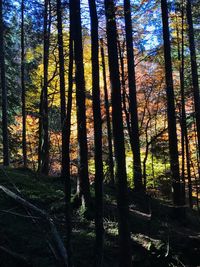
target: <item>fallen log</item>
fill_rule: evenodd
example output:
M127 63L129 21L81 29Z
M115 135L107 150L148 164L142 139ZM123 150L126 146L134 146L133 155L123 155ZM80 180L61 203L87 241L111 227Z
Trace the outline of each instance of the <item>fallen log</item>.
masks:
M55 244L59 253L62 258L64 267L68 267L68 257L66 249L60 236L54 223L52 218L50 217L48 213L34 205L20 196L16 194L9 189L4 186L0 185L0 190L2 191L8 196L14 200L18 203L30 210L31 210L37 213L45 220L49 223L52 235L54 239Z
M6 257L10 257L14 259L15 263L18 263L18 266L23 267L31 267L32 265L27 258L20 254L10 250L11 249L5 248L7 247L0 246L0 255L5 253Z

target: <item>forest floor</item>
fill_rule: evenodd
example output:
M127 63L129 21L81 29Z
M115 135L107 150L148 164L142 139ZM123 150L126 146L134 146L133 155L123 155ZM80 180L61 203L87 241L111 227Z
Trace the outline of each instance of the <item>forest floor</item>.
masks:
M181 266L195 267L200 266L200 216L196 211L192 211L186 208L180 211L175 209L165 202L148 197L135 194L130 192L130 224L132 241L133 261L135 267L148 267ZM25 266L44 267L55 267L59 266L56 260L56 253L51 231L45 220L36 213L24 207L9 196L2 190L0 192L0 267L21 267ZM53 219L58 231L65 242L64 198L63 189L63 183L60 178L50 177L41 177L34 173L28 170L18 169L0 168L0 187L5 187L48 213ZM87 220L84 216L84 211L80 209L76 210L74 208L72 221L73 227L72 242L74 267L80 267L93 266L93 250L95 237L94 226L94 220ZM105 184L104 189L105 216L104 217L105 237L104 250L104 267L117 266L118 258L118 251L117 208L114 190L111 186ZM92 195L94 195L93 188Z

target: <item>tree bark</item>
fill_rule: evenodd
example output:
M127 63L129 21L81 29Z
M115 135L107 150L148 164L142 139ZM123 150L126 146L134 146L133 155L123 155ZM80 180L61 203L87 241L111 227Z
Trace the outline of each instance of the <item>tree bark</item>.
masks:
M48 79L49 57L49 47L50 43L51 21L51 10L50 6L51 6L50 0L44 0L44 22L43 45L43 83L41 92L40 103L40 110L39 133L39 137L38 160L38 171L46 175L48 175L49 171L49 145L50 147L49 138L49 126L48 109L49 111L48 102Z
M71 103L68 103L69 108L69 113L67 114L66 106L65 73L64 51L63 50L63 36L62 13L62 7L61 0L57 0L57 23L58 39L59 61L59 66L60 88L61 114L62 148L62 165L61 176L64 181L65 187L65 215L66 221L67 243L67 247L69 260L68 261L70 267L72 263L71 256L71 204L70 206L71 198L71 191L70 168L70 150L69 152L71 118ZM71 37L71 33L70 31L69 64L69 86L70 86L68 94L68 101L70 101L72 97L71 93L72 89L72 85L73 59L73 42Z
M126 97L126 88L125 75L124 64L124 60L122 50L119 39L118 41L118 45L119 57L121 73L121 80L122 92L122 96L123 110L125 114L127 129L130 141L131 149L133 154L134 149L133 146L133 141L132 137L131 128L130 116L129 112L127 108Z
M130 108L131 126L131 138L133 143L134 143L133 147L134 163L134 181L135 191L139 191L143 190L142 177L141 159L140 152L140 143L139 136L138 117L137 104L136 87L135 72L134 59L133 42L132 33L132 24L131 13L130 0L124 0L124 9L125 23L126 39L127 57L128 67L128 71L129 93L130 103L129 110Z
M181 63L179 69L180 80L181 98L181 137L182 157L182 172L183 192L183 199L185 203L185 155L186 157L186 162L188 183L189 203L190 207L192 207L193 206L192 201L192 193L191 178L190 163L189 142L188 137L187 122L185 104L185 84L184 73L185 67L184 46L184 6L182 5L181 17L182 21L181 30L181 44L180 46L179 39L179 33L178 24L177 27L177 32L178 52L178 59Z
M91 49L92 61L92 91L93 105L94 127L94 134L95 156L95 230L96 234L95 253L95 266L102 266L103 262L103 241L104 237L103 220L103 170L102 147L102 121L101 114L100 91L99 64L99 47L98 24L98 18L95 0L89 0L89 4L91 25L91 39L92 45Z
M114 146L115 152L116 170L117 192L117 201L119 217L119 244L120 248L119 255L119 267L125 267L131 266L131 252L130 241L129 218L129 214L127 192L127 177L126 170L125 149L124 142L123 121L122 116L121 95L121 91L119 71L118 55L117 44L117 33L115 15L115 8L113 0L105 0L104 2L105 6L107 33L108 52L110 73L112 92L112 118L113 128Z
M164 48L165 70L166 87L167 99L167 111L168 125L169 143L170 163L172 179L173 195L173 199L174 205L181 205L182 203L181 192L181 188L179 168L177 137L176 123L175 108L174 97L173 78L172 69L171 52L170 35L169 31L168 14L168 8L166 0L161 0L162 19L163 25L163 32Z
M42 117L43 137L43 141L41 157L41 162L42 160L41 167L41 173L48 175L49 171L49 132L48 107L48 75L49 59L49 55L50 35L50 20L49 16L50 12L50 2L49 0L45 0L44 21L44 44L43 51L44 55L43 59L44 71L43 92L43 102Z
M189 40L190 58L191 62L192 80L193 90L194 100L195 112L195 116L197 131L198 151L199 157L200 159L200 99L199 90L198 71L197 64L195 47L194 32L193 26L192 11L191 0L187 0L186 11L188 24Z
M104 90L104 98L106 113L107 134L108 138L108 142L109 158L109 171L110 181L113 186L115 182L114 175L114 166L113 157L112 138L112 132L110 118L109 104L108 93L107 83L106 76L106 72L105 57L103 41L103 39L100 40L101 44L101 50L102 68L103 72Z
M88 147L87 142L86 119L85 95L85 82L84 71L83 56L82 33L81 21L80 10L80 0L70 0L70 9L72 13L73 20L72 25L72 29L74 44L74 53L76 69L76 95L77 113L78 135L78 139L80 162L79 172L80 186L80 195L82 198L82 204L89 208L91 200L90 191L89 179L88 170Z

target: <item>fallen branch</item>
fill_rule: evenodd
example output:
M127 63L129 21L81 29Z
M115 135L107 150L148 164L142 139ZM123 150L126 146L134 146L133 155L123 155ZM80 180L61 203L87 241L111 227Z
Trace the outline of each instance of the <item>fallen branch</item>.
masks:
M4 255L11 257L16 261L20 262L20 263L24 265L22 266L31 266L31 265L28 260L27 258L22 255L12 251L9 249L2 246L0 246L0 251L4 253L6 254Z
M132 215L133 215L133 214L139 218L144 219L142 220L150 221L152 219L152 215L150 214L145 213L135 209L130 208L129 210Z
M42 210L31 203L20 196L19 196L4 186L0 185L0 190L1 190L8 196L15 200L16 202L29 209L36 212L37 213L44 219L49 223L51 231L53 238L61 257L62 257L64 265L66 267L68 266L68 257L66 249L54 223L52 218L50 217L48 213Z
M15 212L14 212L7 210L0 210L0 213L5 213L10 214L14 216L23 217L21 218L26 218L31 219L29 218L34 219L39 219L39 217L35 217L34 215L34 217L29 215L25 215Z

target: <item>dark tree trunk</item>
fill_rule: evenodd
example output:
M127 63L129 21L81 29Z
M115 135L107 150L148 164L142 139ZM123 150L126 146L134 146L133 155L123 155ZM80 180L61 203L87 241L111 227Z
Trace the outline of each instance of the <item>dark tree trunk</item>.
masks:
M187 170L188 186L189 203L189 204L192 209L193 205L192 190L191 170L190 169L191 166L190 161L191 161L190 156L189 141L187 131L187 127L185 133L185 137L186 153L186 160Z
M146 165L146 164L148 157L149 152L149 148L151 144L152 143L148 141L148 130L151 119L150 117L146 124L145 131L146 146L145 153L143 161L143 171L144 187L144 188L146 192L147 180Z
M127 110L126 93L126 88L125 75L124 64L124 60L122 51L120 43L120 41L118 41L119 59L120 60L121 76L122 94L123 112L124 110L126 120L127 130L129 135L131 148L133 154L133 141L131 132L130 115L128 110Z
M178 59L181 63L180 67L179 68L180 81L181 97L181 137L182 157L182 173L183 193L183 199L185 203L185 154L186 156L186 160L188 179L188 185L189 199L190 207L192 207L192 197L191 192L192 194L191 185L191 181L190 162L188 137L187 124L186 116L185 103L185 85L184 74L185 64L184 59L185 61L184 54L184 14L183 5L182 8L182 19L181 40L181 44L180 46L179 38L180 38L179 34L178 21L177 24L177 32L178 52Z
M69 149L70 137L70 131L71 117L72 87L73 62L73 42L71 38L71 33L70 33L69 70L69 85L68 100L69 112L67 115L66 104L65 77L65 64L64 59L63 42L62 7L61 0L57 0L57 21L58 39L59 61L59 66L60 88L61 112L62 149L62 166L61 175L64 181L65 187L65 215L66 219L67 241L67 246L69 261L69 266L71 266L71 204L70 206L71 198L71 191L70 170L70 153Z
M184 156L184 150L186 154L186 164L187 170L188 186L189 204L191 208L193 207L192 192L192 185L190 165L190 154L189 143L187 126L187 122L185 106L185 93L184 74L184 70L185 66L184 57L184 7L182 4L182 24L181 43L182 47L181 48L181 55L178 57L181 59L180 76L181 93L182 113L182 122L181 120L182 126L182 135L183 135L182 139L182 144L183 146L185 142L185 149L183 149L182 156L183 158ZM184 192L185 190L185 177L183 177L184 187ZM184 172L184 166L182 166L183 171L181 172ZM184 161L183 159L183 163L184 165Z
M6 86L5 67L5 57L4 38L4 31L3 12L3 5L2 0L0 0L0 52L0 60L1 80L1 84L2 104L2 125L3 145L3 164L4 166L8 166L10 162L9 155L9 146L8 127L8 119L7 115L8 111L7 89Z
M25 79L25 47L24 28L24 11L25 7L24 4L24 0L22 0L21 5L21 85L22 93L21 91L22 107L22 142L23 160L23 164L26 169L27 166L27 151L26 132L26 98Z
M113 128L114 146L115 152L116 170L117 192L117 200L119 219L119 244L120 248L119 255L119 267L125 267L131 266L131 251L130 242L129 219L128 201L127 194L127 177L126 170L125 149L124 142L123 121L122 116L121 95L121 91L119 71L118 55L117 44L117 33L115 15L115 8L113 0L105 0L106 23L107 25L107 37L108 49L109 63L110 73L112 92L112 118Z
M89 0L90 15L91 25L92 55L92 93L93 105L94 127L94 136L95 158L95 230L96 234L95 255L95 266L102 266L103 262L103 238L104 234L103 223L103 170L102 147L102 121L101 114L100 91L99 68L99 47L98 24L98 18L97 13L96 4L95 0Z
M42 156L42 147L43 133L42 120L43 100L43 84L41 84L41 89L42 87L40 96L39 111L39 123L38 136L39 140L38 145L38 172L42 171L41 170Z
M41 126L40 132L41 136L39 137L41 145L41 147L39 146L40 151L39 152L39 161L40 159L38 171L46 175L48 175L49 171L49 130L48 109L48 78L49 56L50 35L51 27L51 17L50 2L49 0L45 0L44 3L44 34L43 39L44 37L43 43L44 41L43 48L43 57L44 75L43 86L41 94L41 102L40 106L41 110L40 117L40 128Z
M101 50L102 68L103 72L104 90L105 107L106 111L106 117L107 131L108 141L109 159L109 175L111 184L114 185L115 182L114 177L114 165L113 158L112 139L112 132L110 118L109 106L108 93L106 75L106 70L105 59L104 50L103 39L100 40L101 44Z
M198 177L197 177L194 163L193 162L192 158L190 158L190 164L193 170L193 171L195 178L195 188L196 198L195 196L196 200L196 205L198 209L198 211L200 211L199 202L199 179L198 179L200 176L199 161L198 146L198 142L196 134L195 137L195 141L196 153L197 159L198 173ZM196 130L195 117L195 113L193 116L193 130L195 134L197 130L197 128Z
M173 195L173 199L174 205L182 205L181 190L180 175L179 170L178 149L177 142L176 119L175 112L174 93L173 82L172 69L171 52L170 35L169 31L168 14L168 8L166 0L161 0L162 17L163 27L164 52L165 64L166 91L167 93L167 104L168 126L169 142L170 162L172 179Z
M49 55L50 35L50 2L49 0L45 0L44 21L44 56L43 60L44 68L44 72L43 93L43 105L42 116L43 136L42 156L41 173L48 175L49 171L49 130L48 109L48 75L49 59Z
M92 59L92 89L93 105L94 127L94 134L95 156L95 231L96 235L95 254L95 266L102 266L103 262L103 238L104 234L103 223L103 171L102 148L102 120L101 115L100 92L99 66L99 50L98 23L98 19L95 0L89 0L89 4L91 25L91 37L92 47L91 51Z
M70 6L72 13L73 20L72 25L73 31L72 29L74 44L74 53L76 69L76 95L77 113L78 135L78 139L80 162L79 172L80 186L80 194L82 198L84 204L88 209L90 206L90 190L88 170L88 147L87 142L86 119L85 95L85 82L84 71L83 56L82 33L81 21L80 10L80 0L70 0Z
M196 57L195 44L194 35L193 22L192 15L192 11L191 0L187 0L186 10L187 16L188 25L189 37L190 58L191 60L192 79L193 89L194 100L195 112L196 125L197 129L197 135L198 147L199 159L200 157L200 101L199 88L198 73Z
M143 190L142 179L141 159L140 154L140 145L139 136L138 117L137 107L136 88L135 74L134 57L133 47L132 28L132 22L131 15L130 0L124 0L124 11L125 21L126 41L127 53L128 71L129 93L130 103L129 110L130 108L131 124L131 138L133 143L134 143L133 147L134 163L134 179L135 191L139 191Z

